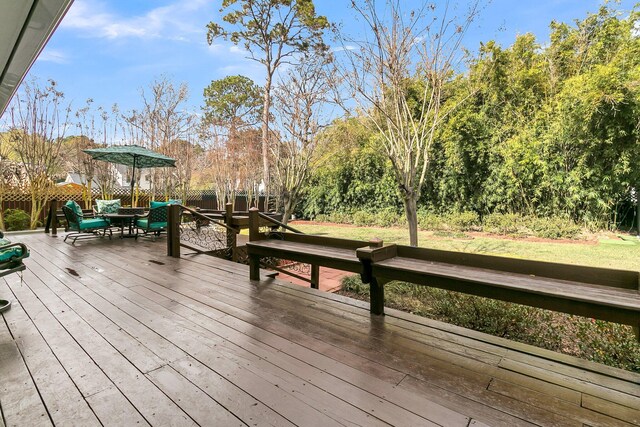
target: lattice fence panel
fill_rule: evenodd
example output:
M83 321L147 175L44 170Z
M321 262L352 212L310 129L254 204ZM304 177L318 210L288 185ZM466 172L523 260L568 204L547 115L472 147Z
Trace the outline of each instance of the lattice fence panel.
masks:
M182 201L184 205L208 209L217 209L221 207L217 202L216 192L213 190L191 190L187 192L187 199ZM30 213L31 207L31 195L25 191L12 190L2 193L2 209L20 209ZM57 199L59 203L63 203L69 200L73 200L85 207L83 203L83 193L80 189L56 188L51 194L49 200ZM141 190L138 199L138 206L148 206L151 200L165 200L165 193L157 193L153 196L149 191ZM115 188L112 194L112 199L120 199L123 206L131 205L130 188ZM234 210L239 211L247 210L247 199L246 194L242 192L238 192L235 197ZM92 191L92 201L101 198L101 192L95 188ZM40 220L44 222L48 210L48 206L41 214ZM260 197L259 207L264 208L264 197ZM183 197L173 194L171 198L181 199Z

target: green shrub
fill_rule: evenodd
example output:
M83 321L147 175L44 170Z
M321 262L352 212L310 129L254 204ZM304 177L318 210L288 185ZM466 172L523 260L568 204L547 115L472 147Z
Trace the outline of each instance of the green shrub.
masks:
M344 224L353 224L359 226L370 226L389 227L406 225L406 218L394 208L385 208L374 212L363 210L354 212L342 211L337 211L326 214L319 214L315 216L314 220L318 222L328 222Z
M512 214L494 213L484 217L483 224L483 230L487 232L501 234L505 235L510 234L515 234L521 231L522 227L524 226L522 217L517 214Z
M555 330L553 323L549 321L552 313L527 306L438 289L429 288L432 300L431 307L434 317L452 324L498 336L535 345L542 345L546 348L555 350L560 348L562 334Z
M640 345L635 338L632 327L598 320L575 317L577 324L577 328L578 346L582 357L596 362L637 372L640 372Z
M400 225L405 224L406 220L403 215L399 214L395 209L391 208L386 208L375 212L373 220L376 226L384 227L388 227Z
M533 217L524 217L518 214L495 213L485 216L481 224L478 214L472 211L450 213L444 216L422 209L417 212L418 228L424 230L454 232L463 232L481 229L486 232L507 235L531 235L544 238L559 239L564 238L569 239L577 237L582 231L581 227L570 220L558 217L543 218ZM360 210L353 212L347 210L343 211L335 211L325 214L319 214L315 216L315 221L345 224L353 224L359 226L377 226L381 227L406 226L407 222L404 215L393 208L384 208L376 211Z
M424 210L420 210L417 215L418 219L418 228L425 230L444 230L445 228L443 218L440 216L431 212Z
M318 214L312 219L317 222L329 222L328 220L328 216L324 214Z
M335 211L327 214L319 214L315 216L315 221L322 222L326 222L344 224L349 224L353 223L352 214L350 213L339 211Z
M581 227L570 220L558 217L541 218L533 217L527 218L527 226L535 236L544 238L557 239L563 239L561 238L571 239L577 237L581 232Z
M19 209L7 209L4 213L4 220L5 226L7 231L13 231L26 230L30 228L30 215L23 210Z
M374 224L374 216L371 212L363 211L356 211L353 215L352 220L354 225L359 226L370 226Z
M391 282L385 285L385 305L394 308L467 328L556 351L560 351L581 358L640 373L640 345L636 340L631 327L617 324L554 312L537 308L402 282ZM361 283L359 276L349 276L342 280L342 292L365 301L369 299L369 285Z
M442 231L438 230L440 231L434 231L432 236L445 238L464 239L472 239L472 237L468 235L461 231Z
M480 223L478 213L470 211L464 211L466 212L452 213L448 214L445 219L448 226L452 229L458 231L468 231L477 228Z
M361 298L366 296L368 299L369 291L369 284L363 284L359 276L357 275L352 276L347 276L342 279L342 291L347 292L358 295L360 299Z

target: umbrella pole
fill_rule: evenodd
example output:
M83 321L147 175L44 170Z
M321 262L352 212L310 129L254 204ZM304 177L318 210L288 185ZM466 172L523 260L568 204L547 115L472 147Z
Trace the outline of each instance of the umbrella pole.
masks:
M131 182L131 207L137 207L135 206L134 205L134 188L135 176L136 164L136 160L137 156L134 156L133 161L133 166Z

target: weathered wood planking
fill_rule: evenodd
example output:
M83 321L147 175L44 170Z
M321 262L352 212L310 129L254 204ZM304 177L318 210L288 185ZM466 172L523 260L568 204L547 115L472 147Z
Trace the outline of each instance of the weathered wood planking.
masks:
M429 260L435 262L460 265L478 268L489 269L526 275L538 276L585 283L598 284L613 287L638 290L640 285L638 272L594 267L578 266L556 263L487 255L402 246L398 246L397 255L401 257Z
M31 235L24 238L33 250L23 282L0 282L0 294L15 292L16 308L4 314L16 337L30 329L36 342L43 343L76 388L75 394L102 424L167 424L165 409L175 414L174 424L265 425L386 425L589 425L620 426L638 424L640 376L392 310L384 317L370 316L366 303L291 285L277 280L250 282L248 267L204 256L167 257L165 242L87 241L73 247L49 236ZM46 387L47 381L29 372L39 347L5 345L14 343L6 328L0 331L0 352L19 356L11 366L0 362L0 373L11 367L10 384L0 386L0 407L4 416L17 413L10 397L23 396L34 410L27 425L38 425L38 413L45 413L44 422L64 424L76 402L62 397L54 403L38 394L36 387ZM23 305L34 315L15 322ZM56 408L56 417L46 415L51 408ZM112 410L112 421L104 422Z

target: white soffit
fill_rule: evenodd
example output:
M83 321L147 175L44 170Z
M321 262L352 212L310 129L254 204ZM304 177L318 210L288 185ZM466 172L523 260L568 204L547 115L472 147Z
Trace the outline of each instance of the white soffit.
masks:
M3 114L11 98L17 89L21 82L73 1L74 0L0 0L0 117Z

